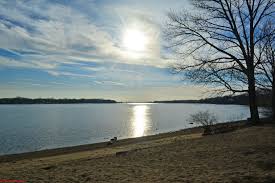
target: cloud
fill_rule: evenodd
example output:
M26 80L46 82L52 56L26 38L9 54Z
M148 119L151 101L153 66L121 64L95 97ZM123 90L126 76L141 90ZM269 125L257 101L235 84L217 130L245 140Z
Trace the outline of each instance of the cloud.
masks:
M95 77L94 75L84 74L80 74L69 72L62 72L50 70L46 71L50 74L54 76L65 76L76 77L91 78L95 78Z
M102 67L81 67L85 70L87 70L96 72L106 70L106 68Z
M68 86L73 86L70 84L62 82L57 82L53 81L48 83L52 85L56 85L61 86L59 85Z
M0 55L0 66L5 66L16 67L31 68L36 68L38 67L34 67L36 66L34 65L33 64L20 61L14 60L15 59L10 59L5 57L1 57Z
M120 82L110 81L94 81L95 84L100 85L108 85L111 86L109 85L114 86L126 86L126 84Z
M66 85L74 87L80 90L101 89L99 93L107 86L123 90L130 89L133 91L154 87L173 87L179 83L177 78L170 75L165 68L175 60L163 48L162 35L161 31L162 27L162 22L165 17L165 11L170 8L177 7L183 2L175 0L168 1L164 0L144 0L136 1L118 0L114 1L106 0L84 0L72 1L32 0L21 1L11 0L4 0L0 2L0 70L6 71L2 81L12 81L13 78L20 77L26 77L38 79L38 81L33 81L34 84L46 84L53 87L60 85L64 86ZM127 29L137 29L143 32L149 40L146 51L138 52L130 51L122 46L124 31ZM53 92L58 92L62 90L55 90L50 87L47 89ZM14 72L16 76L11 77Z
M8 82L5 84L12 86L17 87L21 85L22 87L23 85L29 87L31 86L32 87L49 87L49 85L47 84L36 83L32 82L17 81L15 82Z
M111 81L105 81L103 82L111 85L120 86L127 86L123 83Z
M96 18L92 17L90 12L97 11L95 7L98 6L94 1L90 1L86 8L84 8L87 3L80 1L72 6L72 4L67 5L50 1L5 1L0 4L0 47L4 49L14 50L15 52L22 53L22 67L38 68L42 69L55 68L64 63L73 63L78 61L87 62L102 62L106 61L120 63L160 66L166 66L165 58L161 56L160 49L160 26L145 12L141 12L133 11L129 9L116 7L117 15L117 21L109 25L101 25ZM124 29L128 26L133 27L137 27L147 35L150 43L146 52L140 53L131 53L121 47L121 39ZM2 57L2 65L13 66L21 64L8 61L4 62ZM110 18L106 12L108 8L101 7L102 16L107 19Z

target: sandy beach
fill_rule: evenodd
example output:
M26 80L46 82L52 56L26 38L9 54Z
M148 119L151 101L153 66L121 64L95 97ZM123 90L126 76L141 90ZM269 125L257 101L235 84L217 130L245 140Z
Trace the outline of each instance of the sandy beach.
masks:
M202 136L202 129L198 128L140 138L120 140L115 145L107 145L104 143L57 149L16 155L0 156L0 179L4 179L23 180L27 182L138 182L248 182L260 182L267 183L275 182L275 125L271 124L265 124L257 126L244 126L237 130L231 132L213 135Z

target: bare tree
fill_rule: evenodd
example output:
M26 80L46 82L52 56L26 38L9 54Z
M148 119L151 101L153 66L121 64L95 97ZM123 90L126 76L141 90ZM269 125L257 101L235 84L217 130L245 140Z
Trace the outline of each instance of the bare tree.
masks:
M257 122L259 118L258 110L256 102L256 93L255 70L257 63L256 46L264 38L257 36L266 22L274 17L274 0L191 0L194 8L192 11L177 12L171 11L168 15L169 20L167 24L166 34L172 49L184 60L172 66L175 72L183 72L187 78L196 83L202 83L216 86L223 86L222 92L230 92L234 93L243 92L248 92L251 117L253 122Z
M212 131L211 127L217 123L217 118L214 114L209 112L210 111L200 111L196 113L191 115L190 116L188 120L191 124L192 123L198 124L202 126L204 130L204 134L211 134L212 132Z
M275 121L275 25L270 21L268 22L267 22L263 28L263 30L260 35L261 37L262 38L257 50L259 53L257 58L256 75L256 86L262 90L269 92L272 91L272 108L273 118Z

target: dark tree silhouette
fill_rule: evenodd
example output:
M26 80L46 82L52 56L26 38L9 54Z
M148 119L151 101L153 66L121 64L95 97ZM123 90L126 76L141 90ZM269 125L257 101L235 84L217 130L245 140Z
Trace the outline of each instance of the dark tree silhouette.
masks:
M257 35L261 33L263 25L274 17L274 0L191 0L194 8L193 10L179 12L171 11L168 15L169 20L167 24L166 36L170 44L170 48L178 54L183 60L172 66L175 73L182 72L187 78L196 83L202 83L219 87L219 92L230 92L235 93L244 92L248 92L251 117L253 122L257 122L259 118L258 110L256 102L256 90L255 67L259 64L256 59L257 55L256 48L263 38Z
M265 91L271 92L272 98L272 108L273 118L275 121L275 28L274 24L270 21L266 23L267 24L263 27L263 31L260 35L262 38L257 50L259 53L257 59L258 63L256 67L256 81L257 87Z

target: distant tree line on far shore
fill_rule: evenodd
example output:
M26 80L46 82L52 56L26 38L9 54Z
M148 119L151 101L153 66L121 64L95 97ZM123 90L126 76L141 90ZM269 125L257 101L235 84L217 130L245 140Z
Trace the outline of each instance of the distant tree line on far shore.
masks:
M1 98L0 100L0 104L72 104L91 103L118 103L114 100L98 99L68 99L64 98L64 99L44 98L38 98L34 99L28 98L18 97L14 97L16 98Z
M248 94L241 94L243 95L227 96L223 96L208 98L196 100L178 100L160 101L154 101L154 103L198 103L217 104L234 104L245 105L249 105L249 99ZM272 103L271 98L271 91L269 94L269 92L267 93L258 93L257 98L257 102L258 106L269 107L271 107Z

